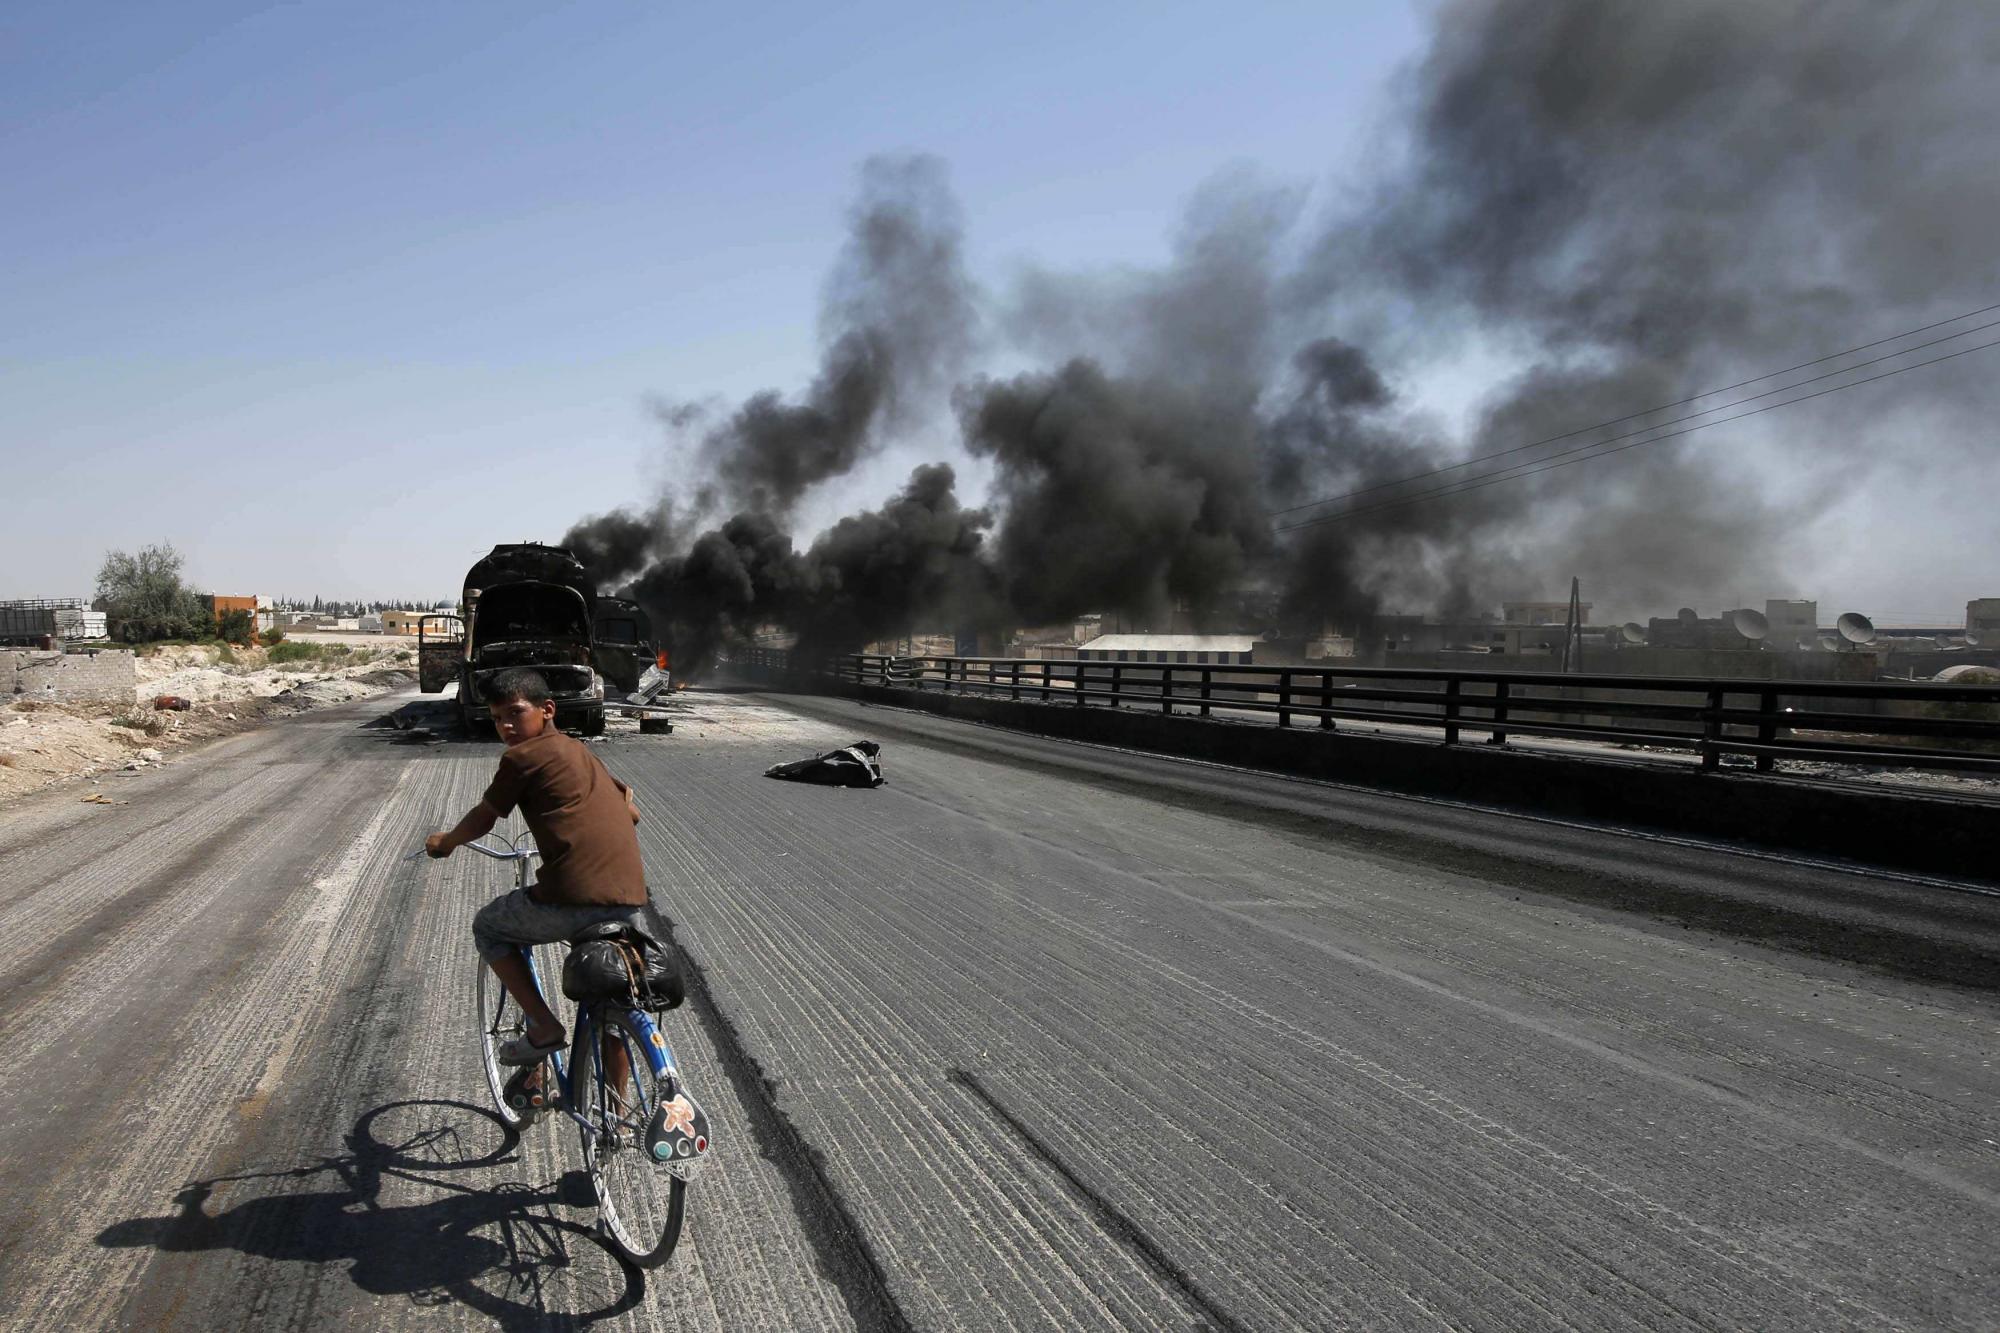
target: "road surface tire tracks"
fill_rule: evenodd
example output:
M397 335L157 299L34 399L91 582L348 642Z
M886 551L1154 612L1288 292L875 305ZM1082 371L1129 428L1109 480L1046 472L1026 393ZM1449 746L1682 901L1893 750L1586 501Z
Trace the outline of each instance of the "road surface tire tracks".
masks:
M722 1058L724 1073L752 1118L751 1128L763 1153L780 1166L822 1265L838 1287L858 1327L888 1333L905 1333L913 1328L890 1287L887 1275L866 1234L827 1172L823 1155L808 1142L779 1102L779 1083L748 1050L735 1023L718 1003L701 963L686 948L678 948L687 987L687 1001L709 1032ZM679 934L675 921L662 910L671 934Z

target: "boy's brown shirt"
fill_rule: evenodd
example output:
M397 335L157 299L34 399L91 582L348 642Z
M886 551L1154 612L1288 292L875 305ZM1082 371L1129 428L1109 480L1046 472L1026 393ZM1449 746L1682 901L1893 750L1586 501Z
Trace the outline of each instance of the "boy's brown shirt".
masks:
M507 749L483 801L503 818L518 806L542 854L541 868L528 896L539 903L570 906L639 906L648 901L638 842L623 783L617 781L587 746L553 728Z

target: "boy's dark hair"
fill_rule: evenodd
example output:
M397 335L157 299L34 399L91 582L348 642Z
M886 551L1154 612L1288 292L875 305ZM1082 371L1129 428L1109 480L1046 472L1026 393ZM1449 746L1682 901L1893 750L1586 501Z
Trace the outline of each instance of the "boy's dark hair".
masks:
M540 672L525 667L502 671L486 681L481 691L484 702L489 705L502 704L521 701L537 707L551 699L552 695L546 680Z

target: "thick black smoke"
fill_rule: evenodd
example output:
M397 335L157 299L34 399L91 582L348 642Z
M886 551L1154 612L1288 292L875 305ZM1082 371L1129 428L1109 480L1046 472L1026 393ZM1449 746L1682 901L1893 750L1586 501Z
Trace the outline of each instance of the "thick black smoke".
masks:
M1427 473L1984 303L2000 274L1989 232L2000 198L2000 142L1986 124L2000 31L1978 6L1862 0L1698 0L1644 8L1575 0L1463 0L1442 9L1372 179L1342 181L1336 212L1309 218L1301 190L1232 171L1196 192L1164 266L1089 273L1028 272L995 308L1007 350L1036 368L968 379L978 312L962 267L961 224L937 165L927 160L870 163L824 306L822 366L801 396L762 393L723 416L677 409L703 478L678 512L737 512L699 538L677 531L668 512L594 519L574 533L607 568L646 568L637 586L693 642L709 645L778 624L827 651L918 628L1047 624L1098 610L1135 622L1304 633L1387 610L1473 611L1511 595L1553 596L1575 572L1600 604L1668 605L1780 584L1822 492L1784 488L1701 435L1420 504L1399 502L1482 469ZM991 471L990 509L962 508L949 469L923 469L881 510L840 521L802 552L787 531L801 497L934 423L948 400L962 450ZM1843 399L1715 433L1732 444L1812 440L1789 457L1821 477L1866 466L1884 431L1858 431ZM1925 427L1975 438L1997 392L1973 373L1928 372ZM1411 388L1494 374L1460 431Z
M673 503L663 499L644 511L620 510L582 520L572 526L560 543L574 552L599 587L609 588L632 578L659 556L673 552L678 531Z
M2000 200L2000 146L1983 116L2000 62L2000 26L1982 5L1826 0L1747 4L1716 0L1647 6L1484 0L1447 6L1412 87L1406 167L1379 182L1368 209L1331 227L1297 281L1306 305L1364 294L1438 337L1456 325L1530 351L1528 369L1492 396L1467 452L1509 448L1800 359L1980 304L1999 275L1989 219ZM1707 442L1763 438L1755 425L1634 450L1614 462L1556 470L1505 490L1536 522L1517 524L1511 546L1539 558L1543 588L1575 572L1636 606L1776 584L1801 553L1799 533L1826 496L1808 487L1771 491ZM1844 400L1791 410L1780 429L1814 442L1796 470L1821 477L1886 451L1887 440L1855 429ZM1957 400L1967 422L1972 376L1922 371Z
M1162 619L1184 604L1202 618L1241 582L1271 541L1258 484L1253 417L1246 411L1221 408L1168 382L1114 379L1090 361L1074 360L1055 373L971 386L960 396L967 448L994 461L1005 520L999 532L997 563L1009 603L1028 624L1053 623L1094 609L1113 609L1146 619Z
M697 668L729 639L747 637L762 625L802 626L833 648L853 648L866 626L902 627L910 615L946 610L936 599L964 599L966 613L992 616L984 575L971 565L987 516L958 508L949 467L921 468L906 491L879 511L842 521L805 554L794 550L788 519L800 499L818 484L846 474L893 436L918 428L943 408L946 390L972 348L976 324L972 290L962 264L962 223L939 162L928 158L883 158L864 164L847 242L823 293L822 331L826 346L819 373L798 401L768 390L716 419L698 404L663 404L659 414L672 439L695 437L691 463L698 479L678 509L670 497L643 511L622 510L583 520L564 538L605 586L620 585L647 606L685 669ZM733 515L699 534L678 519L719 510Z
M790 534L766 514L744 511L695 538L685 551L660 559L626 590L649 609L672 646L680 671L698 674L724 644L748 640L764 625L788 626L808 652L834 653L852 650L870 641L907 632L913 616L941 616L964 628L998 628L1006 622L990 568L980 556L989 514L958 505L951 467L936 463L916 468L903 490L878 509L846 517L827 530L803 553L795 549Z
M646 607L664 644L672 649L675 666L683 675L700 674L722 645L732 640L746 640L764 623L786 623L811 602L818 585L812 571L794 550L789 534L767 515L745 511L695 538L686 550L657 561L623 591Z
M695 456L699 470L714 482L714 500L727 507L786 517L805 493L826 480L845 475L883 443L885 434L919 424L937 405L971 348L975 324L972 290L963 270L962 221L939 161L922 157L870 160L862 169L860 195L850 214L850 236L823 293L822 330L827 345L819 372L803 397L791 402L776 390L757 393L719 421L710 421L702 408L685 404L663 406L662 419L675 433L700 432Z
M817 588L813 602L790 618L804 650L825 653L852 650L855 646L909 632L913 615L943 615L954 630L1004 628L1009 620L995 589L993 570L983 558L983 543L992 518L984 509L963 509L956 498L954 473L948 465L928 464L915 469L903 490L879 509L843 518L818 537L803 557Z

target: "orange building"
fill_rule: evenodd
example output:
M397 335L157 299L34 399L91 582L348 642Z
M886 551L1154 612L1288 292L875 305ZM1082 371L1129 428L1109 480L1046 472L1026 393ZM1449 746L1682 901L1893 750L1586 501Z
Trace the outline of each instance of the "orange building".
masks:
M239 610L246 612L251 617L253 643L256 637L255 632L260 599L255 596L228 596L210 593L206 598L217 627L219 630L222 617L229 612Z

